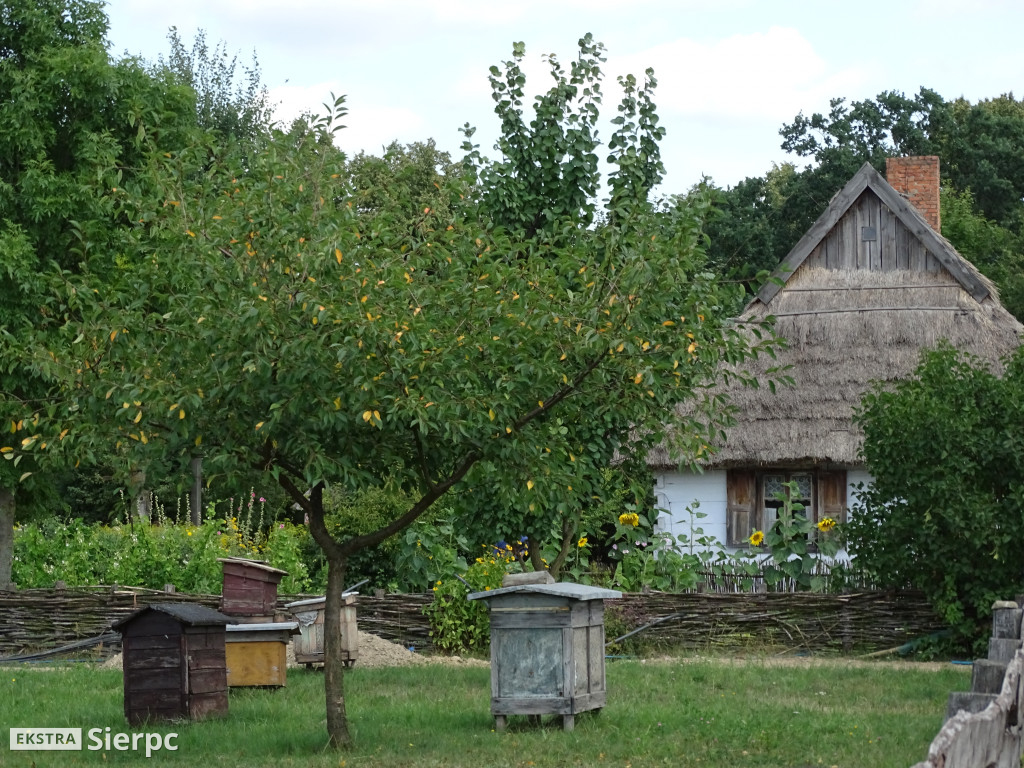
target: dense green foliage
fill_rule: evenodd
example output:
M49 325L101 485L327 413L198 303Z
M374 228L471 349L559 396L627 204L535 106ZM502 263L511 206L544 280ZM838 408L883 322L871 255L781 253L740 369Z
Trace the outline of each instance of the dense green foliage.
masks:
M1024 532L1024 365L1024 354L1018 354L999 377L977 359L943 347L925 354L914 378L899 383L890 391L879 389L866 396L857 418L865 433L864 454L874 484L863 490L849 522L850 548L859 566L871 571L880 583L895 587L911 586L923 590L940 615L961 637L976 638L987 632L992 602L1017 596L1024 586L1024 555L1019 544Z
M166 78L152 77L137 60L112 61L106 50L107 21L101 3L84 0L17 0L0 6L0 254L0 419L6 434L15 431L24 413L33 414L42 407L49 385L46 375L10 341L53 328L43 297L46 292L45 274L57 269L76 274L88 268L108 280L134 259L123 249L122 234L127 220L119 215L117 201L122 183L138 176L153 140L169 151L183 146L189 127L196 123L188 91ZM0 464L0 587L8 582L11 534L16 506L22 517L56 506L53 462L42 468L27 456L23 466Z

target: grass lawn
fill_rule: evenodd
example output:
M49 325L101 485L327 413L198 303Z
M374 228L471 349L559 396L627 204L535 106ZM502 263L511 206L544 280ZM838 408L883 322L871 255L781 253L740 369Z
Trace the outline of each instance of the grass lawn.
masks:
M141 751L11 752L8 746L9 727L82 727L85 745L89 728L132 733L123 716L122 673L83 665L61 668L0 668L0 766L134 765L355 767L362 766L485 768L501 766L841 766L845 768L904 768L925 758L929 744L940 728L949 691L970 689L969 666L831 662L823 664L681 659L674 661L614 661L607 664L608 705L601 713L578 715L574 732L562 733L559 718L544 719L540 728L530 726L524 718L511 718L507 733L495 733L489 710L489 669L440 665L353 669L346 677L347 706L356 746L341 753L324 752L325 731L322 672L290 669L285 690L232 690L229 717L221 720L140 727L136 731L178 734L176 751L156 751L150 759Z

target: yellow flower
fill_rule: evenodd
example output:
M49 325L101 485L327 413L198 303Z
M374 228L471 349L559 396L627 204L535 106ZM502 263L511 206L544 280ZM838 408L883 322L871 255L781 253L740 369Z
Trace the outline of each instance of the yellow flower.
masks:
M587 546L588 542L588 538L586 536L579 538L577 545L580 548Z
M836 526L836 522L833 518L825 517L817 523L817 527L820 531L825 532L829 531Z
M764 536L763 532L759 530L755 530L749 538L750 544L756 547L761 545L764 540Z
M634 527L639 526L639 516L635 513L624 513L619 516L618 520L621 525L630 525Z

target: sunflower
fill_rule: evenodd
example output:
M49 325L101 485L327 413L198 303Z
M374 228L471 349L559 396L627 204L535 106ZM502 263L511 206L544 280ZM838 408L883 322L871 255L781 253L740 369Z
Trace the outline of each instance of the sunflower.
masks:
M764 536L763 532L759 530L755 530L749 538L750 544L756 547L761 545L764 540Z
M827 532L834 528L837 524L834 519L829 517L825 517L817 523L817 528L822 532Z

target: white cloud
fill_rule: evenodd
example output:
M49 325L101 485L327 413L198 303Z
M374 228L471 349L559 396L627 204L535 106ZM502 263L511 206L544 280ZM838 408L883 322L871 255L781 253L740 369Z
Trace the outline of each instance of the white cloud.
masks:
M661 109L691 116L780 120L790 119L801 110L824 108L831 96L856 91L865 75L856 67L832 70L809 42L794 28L772 27L765 32L733 36L710 42L681 39L623 57L617 57L609 62L616 72L632 72L639 77L647 66L653 66L658 83L656 101Z

